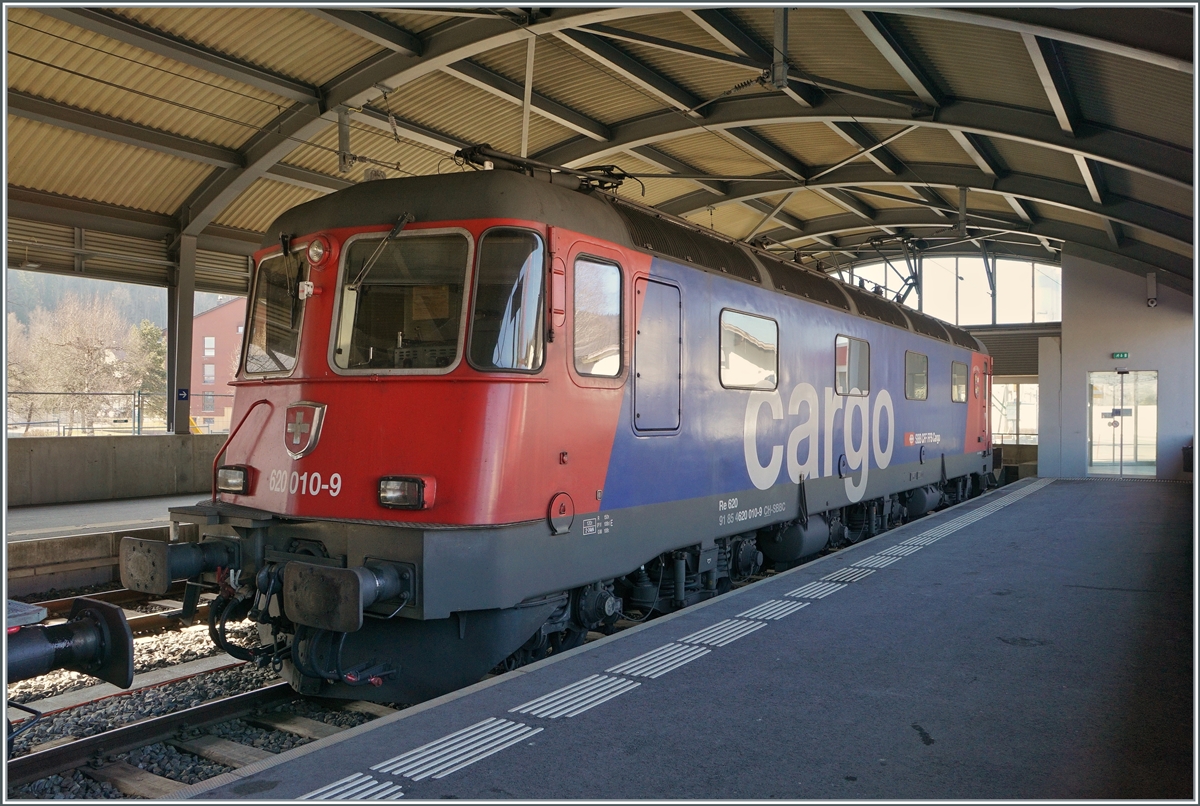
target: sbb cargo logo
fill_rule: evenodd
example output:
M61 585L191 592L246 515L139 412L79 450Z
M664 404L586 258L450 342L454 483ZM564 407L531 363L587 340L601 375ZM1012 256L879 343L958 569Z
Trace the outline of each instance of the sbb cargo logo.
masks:
M907 446L914 446L928 444L940 444L941 437L940 434L931 432L923 433L906 432L904 436L904 444Z

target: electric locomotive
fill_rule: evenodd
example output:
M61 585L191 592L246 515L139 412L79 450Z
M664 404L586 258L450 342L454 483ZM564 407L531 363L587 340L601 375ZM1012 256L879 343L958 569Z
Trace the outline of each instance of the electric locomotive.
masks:
M618 197L602 175L556 170L480 150L466 156L485 169L454 174L366 182L286 211L257 252L230 436L215 462L213 499L170 511L173 521L200 523L199 544L123 539L121 578L129 588L157 593L184 578L193 601L203 586L219 586L210 626L214 641L238 657L273 664L301 694L414 703L474 682L499 664L507 669L581 643L588 630L607 630L624 613L666 612L724 592L768 563L780 569L980 492L990 480L989 356L970 334L853 286ZM243 648L228 641L224 625L247 616L259 624L261 645Z

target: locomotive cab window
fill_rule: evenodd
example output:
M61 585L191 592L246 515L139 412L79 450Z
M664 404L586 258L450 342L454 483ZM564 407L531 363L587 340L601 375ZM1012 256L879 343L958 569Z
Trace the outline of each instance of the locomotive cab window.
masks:
M928 396L928 356L906 350L905 357L905 376L906 380L905 391L906 398L912 400L926 400Z
M275 256L264 259L259 266L250 307L251 313L250 332L245 355L245 373L253 375L292 372L296 362L304 302L299 297L297 289L305 277L307 265L298 252L284 256Z
M966 363L952 362L951 394L953 402L958 402L965 403L967 400L967 383L968 369Z
M343 272L339 321L333 359L338 368L350 370L442 370L454 364L458 357L461 326L461 315L469 248L466 236L459 234L406 235L384 242L378 237L359 238L349 244Z
M485 234L480 247L471 330L469 356L472 365L481 370L538 371L542 366L544 351L544 250L541 238L529 231L512 229L494 229Z
M621 371L621 276L619 266L582 257L576 260L574 270L574 365L578 374L602 377L616 377Z
M724 309L720 316L720 383L726 388L774 390L777 386L778 348L778 325L774 320Z
M847 396L868 396L870 391L870 347L867 341L840 335L835 338L835 390L838 395Z

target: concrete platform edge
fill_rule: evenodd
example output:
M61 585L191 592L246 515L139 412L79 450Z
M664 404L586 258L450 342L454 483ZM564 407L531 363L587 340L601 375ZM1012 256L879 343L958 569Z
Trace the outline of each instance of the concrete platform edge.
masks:
M819 563L839 557L840 551L766 578L676 612L658 618L557 655L416 705L391 715L370 721L323 739L317 740L261 761L180 789L167 796L167 800L192 799L212 790L265 771L271 768L350 739L515 678L593 650L619 639L685 615L691 614L718 602L728 602L732 597L754 589L761 584L804 570L809 570ZM893 537L913 527L926 525L931 519L986 500L996 494L1015 492L1037 481L1035 476L986 492L979 496L855 544L854 548L868 544L879 538Z

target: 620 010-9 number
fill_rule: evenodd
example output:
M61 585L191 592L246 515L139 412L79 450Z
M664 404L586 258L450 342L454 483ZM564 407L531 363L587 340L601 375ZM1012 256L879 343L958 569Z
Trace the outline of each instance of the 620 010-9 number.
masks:
M312 495L318 495L325 491L334 497L338 496L342 487L342 480L339 473L333 473L326 484L320 472L311 472L299 473L297 471L273 470L269 478L269 489L273 492L283 492L291 494Z

